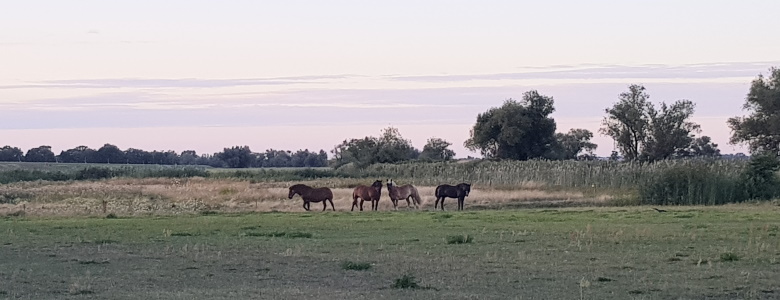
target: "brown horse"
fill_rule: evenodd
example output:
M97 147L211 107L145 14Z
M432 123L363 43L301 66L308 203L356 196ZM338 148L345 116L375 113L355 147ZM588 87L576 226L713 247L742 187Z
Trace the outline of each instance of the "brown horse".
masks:
M411 204L409 200L411 197L415 206L415 209L419 208L419 204L421 203L421 199L417 190L414 186L408 184L401 186L396 186L392 179L388 179L387 184L388 193L391 200L393 204L395 209L397 210L398 200L405 199L407 203L407 208L409 208Z
M295 184L289 188L288 198L291 199L297 194L300 195L304 202L303 207L306 211L310 211L310 202L323 202L323 211L326 210L327 202L329 202L334 212L335 211L335 207L332 201L333 197L333 193L329 188L325 187L317 188L313 188L304 184Z
M434 209L436 209L439 202L441 199L441 210L444 210L444 201L446 197L453 198L458 198L458 210L463 210L465 197L469 196L471 185L466 183L460 183L459 185L453 186L446 184L437 186L435 190L436 201L435 204Z
M381 196L382 182L381 180L377 180L370 186L360 185L356 187L353 191L353 197L352 212L358 204L357 199L360 198L360 211L363 211L363 201L371 201L372 205L372 210L378 210L378 204Z

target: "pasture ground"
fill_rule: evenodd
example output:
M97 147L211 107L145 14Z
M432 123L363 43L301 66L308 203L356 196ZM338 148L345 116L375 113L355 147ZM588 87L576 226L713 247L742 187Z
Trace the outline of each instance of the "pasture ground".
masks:
M465 211L289 212L205 213L173 216L142 216L109 218L93 216L8 216L0 218L0 299L459 299L780 299L780 206L751 204L714 207L666 207L667 212L659 213L647 207L582 208ZM395 283L408 287L418 283L418 288L392 288Z

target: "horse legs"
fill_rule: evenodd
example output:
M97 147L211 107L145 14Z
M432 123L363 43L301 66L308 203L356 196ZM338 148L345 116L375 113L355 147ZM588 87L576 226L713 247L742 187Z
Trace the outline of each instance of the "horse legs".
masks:
M464 208L464 203L465 197L460 197L458 200L458 210L463 210Z
M309 211L309 207L308 209L307 204L309 202L305 201L303 203L303 208L307 211Z
M327 202L323 200L322 203L323 201L323 207L322 211L325 211L327 207Z
M332 199L326 199L329 201L333 211L335 211L335 207L332 201Z
M351 211L354 211L354 209L357 205L357 198L353 196L353 201Z
M438 208L439 198L437 195L434 207L434 209Z
M360 211L363 211L363 205L364 201L361 197L360 206Z

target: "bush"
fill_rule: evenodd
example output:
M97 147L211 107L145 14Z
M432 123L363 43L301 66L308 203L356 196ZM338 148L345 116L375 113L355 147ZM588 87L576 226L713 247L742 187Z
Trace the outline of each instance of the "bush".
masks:
M120 175L121 171L108 168L94 167L89 167L82 169L77 172L74 177L75 180L89 180L106 179L115 177Z
M746 169L743 173L740 179L740 186L745 193L744 197L751 200L770 200L780 196L780 181L777 176L776 172L780 169L780 162L776 156L772 155L760 155L752 157Z
M470 243L473 241L473 237L472 237L468 235L462 236L464 235L456 235L452 236L448 236L447 239L447 244L459 244Z
M345 270L349 270L362 271L370 269L373 266L369 263L365 262L358 262L346 261L341 264L341 268Z
M415 277L411 275L405 274L400 278L396 279L393 285L392 284L392 288L403 289L416 289L420 288L419 284L416 282L416 278Z
M640 200L642 204L649 205L713 205L729 203L742 202L746 200L743 193L740 189L738 177L728 174L720 173L716 170L703 165L682 166L673 167L664 171L658 176L640 188Z
M740 257L736 254L732 252L727 252L725 253L721 253L720 258L721 261L725 262L732 261L736 261L740 260Z

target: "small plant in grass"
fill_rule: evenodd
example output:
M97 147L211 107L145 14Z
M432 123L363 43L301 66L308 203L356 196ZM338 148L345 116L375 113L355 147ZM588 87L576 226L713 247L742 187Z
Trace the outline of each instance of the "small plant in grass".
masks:
M267 237L277 237L298 238L309 238L313 237L313 233L303 232L255 232L252 231L248 232L243 233L244 236Z
M113 213L110 213L104 218L109 219L117 219L118 217L117 215Z
M448 236L447 239L447 244L459 244L470 243L473 241L473 237L468 235L454 235L452 236Z
M286 234L285 237L292 238L310 238L314 235L313 234L306 232L292 232Z
M216 211L206 210L205 211L201 211L200 214L204 216L214 215L218 215L220 213Z
M415 277L411 275L407 274L406 274L401 277L402 278L397 278L392 286L392 288L401 289L418 289L422 287L417 283L417 282Z
M346 262L341 263L341 268L345 270L349 270L362 271L370 269L373 266L369 263L365 262L360 262L344 261Z
M721 261L725 262L732 261L736 261L740 260L740 257L736 254L732 252L724 252L726 253L721 253L720 258Z

